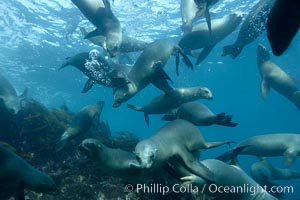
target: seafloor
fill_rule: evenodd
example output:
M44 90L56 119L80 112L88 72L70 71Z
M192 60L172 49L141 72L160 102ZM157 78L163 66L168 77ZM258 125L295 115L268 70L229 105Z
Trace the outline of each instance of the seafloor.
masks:
M125 131L113 134L105 132L98 128L91 129L88 133L71 141L60 153L55 152L55 144L57 140L68 126L74 113L69 111L65 104L58 109L52 109L50 110L40 103L34 100L29 100L21 111L16 115L12 115L2 112L0 119L0 143L8 148L26 160L32 165L51 176L59 187L59 193L54 195L37 193L32 191L25 191L26 199L61 200L89 200L112 199L155 199L207 199L203 195L187 193L187 194L171 194L166 195L151 193L124 192L124 186L127 184L117 177L111 176L102 172L93 161L89 160L77 151L77 146L84 138L91 137L99 139L106 145L113 148L118 148L132 152L136 144L139 140L137 136L131 133ZM155 181L159 181L163 185L173 184L165 177L161 178L158 176Z

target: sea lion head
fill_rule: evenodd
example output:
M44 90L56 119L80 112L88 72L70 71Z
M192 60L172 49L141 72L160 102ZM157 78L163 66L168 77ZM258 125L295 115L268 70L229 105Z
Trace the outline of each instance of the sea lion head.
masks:
M199 87L196 89L195 96L197 96L198 98L207 99L212 99L213 97L213 95L211 91L206 87Z
M17 114L19 112L20 108L20 106L19 99L14 97L15 96L9 96L7 97L2 99L1 97L0 100L1 98L1 102L3 102L8 111L12 114Z
M120 29L119 31L119 27L114 27L115 31L110 31L108 35L107 34L106 45L106 49L108 53L109 53L111 57L116 57L120 50L121 45L122 41L122 33Z
M114 100L113 107L115 108L119 107L122 103L127 101L129 99L136 94L137 90L133 83L129 82L127 83L122 85L122 86L115 89L114 90Z
M99 141L95 139L89 138L90 139L85 139L78 147L79 151L81 152L91 159L94 159L99 157L99 153L103 150L103 144Z
M157 149L156 147L147 141L140 141L135 148L135 152L134 152L142 168L148 168L152 167L155 162L157 155L158 150Z
M257 62L260 63L264 62L265 61L270 60L270 54L268 50L264 45L260 44L258 44L257 49Z

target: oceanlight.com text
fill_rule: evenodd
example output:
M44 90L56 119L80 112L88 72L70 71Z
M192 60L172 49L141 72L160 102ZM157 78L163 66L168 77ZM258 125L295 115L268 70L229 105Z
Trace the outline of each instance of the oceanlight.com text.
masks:
M198 186L191 184L183 184L185 185L177 184L172 185L152 184L138 184L134 187L132 184L127 184L124 188L124 192L134 192L141 193L156 194L160 194L165 195L171 192L174 193L207 193L214 194L218 193L223 194L230 194L247 193L251 195L254 195L258 193L267 192L271 194L287 194L295 192L293 186L274 186L270 187L257 185L253 186L254 185L245 184L238 186L224 186L213 184L206 184L202 186Z

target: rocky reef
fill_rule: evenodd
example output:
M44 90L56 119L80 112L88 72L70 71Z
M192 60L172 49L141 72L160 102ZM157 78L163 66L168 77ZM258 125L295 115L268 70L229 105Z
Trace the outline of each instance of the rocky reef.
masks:
M16 115L9 115L9 113L1 112L0 117L0 144L13 151L25 159L35 167L50 175L58 185L60 190L58 194L53 195L37 193L32 191L25 191L26 199L57 200L92 200L113 199L117 200L126 199L130 200L139 199L151 200L160 199L209 199L200 194L171 194L165 195L154 193L138 193L135 189L133 184L133 190L129 192L124 190L127 184L117 177L110 176L102 172L88 159L77 151L77 146L84 138L80 137L72 140L71 144L67 145L64 151L57 153L54 149L56 141L67 128L71 121L74 114L64 105L56 109L49 109L40 103L34 100L29 100L20 112ZM135 134L125 131L113 134L111 137L109 133L102 134L100 129L95 128L89 131L84 137L93 137L98 139L107 146L113 148L118 148L132 152L139 139ZM173 183L163 178L161 184L166 185Z

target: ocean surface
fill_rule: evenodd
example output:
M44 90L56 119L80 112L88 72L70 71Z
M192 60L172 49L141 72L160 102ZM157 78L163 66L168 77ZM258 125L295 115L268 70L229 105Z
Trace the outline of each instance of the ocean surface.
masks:
M83 39L78 27L94 28L70 1L64 0L0 0L0 73L6 77L13 85L20 95L27 86L29 93L29 97L38 101L50 108L56 108L65 103L74 113L84 106L100 100L105 101L105 106L100 118L108 121L113 133L125 130L132 132L142 138L148 138L167 122L161 121L162 115L150 115L150 128L146 125L143 114L126 108L126 103L118 108L113 108L113 95L111 89L95 85L87 94L82 94L81 91L87 79L81 72L70 66L58 72L58 69L67 57L72 56L78 53L100 48ZM233 117L233 121L240 124L236 127L225 127L216 125L199 128L207 141L230 140L238 142L255 135L274 133L300 133L300 114L296 107L284 97L272 90L265 100L260 95L260 84L261 80L258 70L256 58L257 43L261 43L270 49L265 31L257 40L245 47L238 58L222 57L222 47L234 43L238 33L238 29L218 44L204 61L192 71L181 62L179 77L175 72L175 58L171 57L165 68L174 82L173 87L182 87L203 86L207 87L212 91L214 98L210 100L199 100L216 113L225 112ZM150 42L160 38L170 38L177 42L182 34L181 24L180 1L162 0L115 0L111 5L112 10L119 20L124 34L146 42ZM298 32L287 51L280 57L270 56L273 61L295 79L299 87L300 75L300 36ZM240 11L246 14L257 1L247 0L236 1L232 0L222 0L210 9L212 18L218 18L235 11ZM145 104L155 96L162 92L150 85L127 102L131 104L140 106ZM300 179L287 181L277 181L281 185L291 185L295 188L292 194L286 194L286 199L294 200L300 198ZM251 165L257 158L249 156L240 156L239 159L243 168L248 172ZM201 158L213 158L229 148L225 146L216 149L205 151ZM283 167L282 158L271 158L272 163L278 167ZM66 37L66 26L74 24L74 31ZM300 158L289 168L300 171ZM140 52L129 54L134 61ZM195 59L191 58L194 64Z

